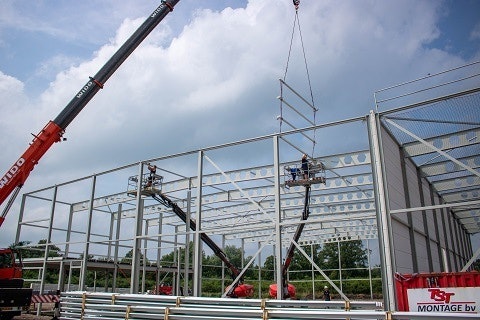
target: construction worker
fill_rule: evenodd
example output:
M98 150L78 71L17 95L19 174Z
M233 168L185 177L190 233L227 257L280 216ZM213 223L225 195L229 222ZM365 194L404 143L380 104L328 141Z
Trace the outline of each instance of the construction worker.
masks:
M324 286L323 294L324 296L324 301L330 301L331 298L330 297L329 287L328 286Z
M306 153L305 155L304 153L301 160L301 168L303 175L303 179L306 179L306 181L309 177L309 164Z
M291 174L292 180L293 181L295 181L298 174L299 175L300 175L300 171L301 172L299 168L295 167L286 167L286 170Z
M156 172L157 166L155 165L148 164L148 169L150 172L150 174L148 178L147 179L147 185L146 183L145 187L151 187L154 181L156 176Z

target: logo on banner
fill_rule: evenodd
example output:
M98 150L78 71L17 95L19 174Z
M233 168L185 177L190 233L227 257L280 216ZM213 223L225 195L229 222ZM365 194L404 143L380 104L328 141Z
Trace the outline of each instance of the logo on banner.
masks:
M480 288L474 287L463 287L461 288L433 288L411 289L407 291L409 303L409 310L415 312L444 312L455 313L459 312L464 313L478 313L480 302Z

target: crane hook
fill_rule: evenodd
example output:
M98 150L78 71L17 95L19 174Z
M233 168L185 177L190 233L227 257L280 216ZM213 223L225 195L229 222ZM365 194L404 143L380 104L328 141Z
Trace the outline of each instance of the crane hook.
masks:
M293 3L295 7L295 10L298 10L300 4L300 0L293 0Z

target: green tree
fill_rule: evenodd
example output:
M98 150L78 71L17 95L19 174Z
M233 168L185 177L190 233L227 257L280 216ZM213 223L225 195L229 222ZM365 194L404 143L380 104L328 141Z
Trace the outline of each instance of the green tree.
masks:
M367 249L364 249L361 240L355 240L351 241L347 241L338 243L326 243L318 255L319 266L323 269L337 269L338 271L339 265L343 269L342 274L345 276L355 276L363 274L365 271L356 270L352 270L358 268L366 268L368 259L367 254ZM336 277L336 272L333 272L331 276ZM339 264L339 254L338 249L340 249L340 265Z
M163 255L160 259L160 265L166 267L176 267L178 262L182 268L184 267L185 259L185 254L186 250L183 246L175 251L171 251L170 253ZM194 249L193 242L190 242L189 249L189 256L190 268L192 267L194 254L193 253ZM161 276L162 282L169 283L173 283L173 274L165 274ZM205 255L202 251L202 257Z
M234 267L240 271L243 265L246 265L251 258L251 256L245 258L242 264L242 249L236 247L232 245L227 245L223 251L225 255L230 262ZM205 277L213 277L220 278L222 275L222 260L214 254L213 255L204 257L203 264L205 266L209 266L208 270L203 269L204 275L206 271L208 273ZM225 275L232 275L231 271L225 264ZM246 271L245 277L251 276L250 271Z
M273 281L275 276L275 262L276 260L274 255L269 255L265 260L262 270L262 279L269 280Z
M311 269L311 262L297 249L295 249L293 257L290 265L289 270L296 271L302 271ZM307 254L311 258L315 261L321 249L320 245L316 244L311 246L303 246L302 248ZM303 279L311 277L310 273L302 272L300 273L295 273L291 276L296 275L292 278L297 279ZM313 257L312 255L313 252Z
M38 241L37 245L30 245L31 241L21 241L17 243L9 245L9 248L14 249L19 251L23 259L36 258L43 259L45 255L45 244L47 243L46 239L41 239L43 240ZM47 283L54 283L58 282L58 275L57 270L47 269L45 275L45 279ZM23 269L23 279L38 279L40 275L38 270L29 270ZM48 257L57 257L61 256L59 247L54 245L49 245ZM29 282L25 282L24 286L29 286Z
M480 271L480 259L477 259L474 263L473 261L472 268L473 270Z
M122 258L121 263L130 264L132 263L133 255L133 249L132 249L126 253L124 258ZM140 253L140 261L143 262L143 259L144 257L142 253ZM148 262L148 261L149 260L145 261Z
M185 261L185 249L186 248L182 247L175 251L171 251L171 252L162 256L160 260L160 264L163 266L175 266L178 260L182 266L183 265ZM194 256L193 251L194 249L193 242L190 242L189 249L189 259L190 263L193 263L193 258ZM202 253L202 256L204 256L204 253Z
M45 255L45 244L47 243L46 239L38 240L38 247L34 246L30 246L31 241L22 241L10 245L9 248L18 250L21 254L22 258L43 258ZM50 245L49 248L49 257L57 257L61 256L60 251L62 250L58 246Z

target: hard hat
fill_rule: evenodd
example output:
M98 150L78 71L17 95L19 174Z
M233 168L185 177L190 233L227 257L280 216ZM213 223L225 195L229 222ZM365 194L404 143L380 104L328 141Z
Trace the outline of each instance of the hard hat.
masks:
M324 289L328 289L328 286L324 286Z

